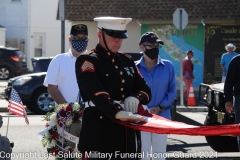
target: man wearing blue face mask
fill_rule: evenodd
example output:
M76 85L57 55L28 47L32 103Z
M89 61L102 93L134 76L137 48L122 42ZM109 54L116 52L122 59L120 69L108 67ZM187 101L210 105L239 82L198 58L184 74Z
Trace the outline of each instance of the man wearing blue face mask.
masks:
M79 102L81 98L80 95L76 78L75 71L75 64L77 57L78 57L85 52L88 44L89 39L88 36L88 29L86 25L82 24L75 24L77 25L73 25L71 29L69 38L70 46L69 52L61 54L56 55L51 62L48 68L44 83L45 86L48 87L48 91L53 99L57 104L60 104L74 102L78 101ZM70 143L71 147L75 147L76 146L72 142ZM80 133L80 129L79 129L78 133L74 134L78 136ZM79 128L79 126L77 127L73 127L75 128ZM77 125L79 125L78 122Z

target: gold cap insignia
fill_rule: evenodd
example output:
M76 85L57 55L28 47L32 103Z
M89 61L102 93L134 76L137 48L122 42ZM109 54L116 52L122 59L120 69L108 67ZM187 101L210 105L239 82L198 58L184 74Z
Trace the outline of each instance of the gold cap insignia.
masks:
M123 20L121 23L122 25L126 23L126 20Z
M157 36L155 35L151 35L151 38L157 38Z

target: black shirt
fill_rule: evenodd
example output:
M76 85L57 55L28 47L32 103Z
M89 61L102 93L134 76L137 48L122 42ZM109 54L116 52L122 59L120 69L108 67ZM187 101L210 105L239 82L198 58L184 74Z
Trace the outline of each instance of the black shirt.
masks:
M229 66L225 83L224 87L225 101L228 102L230 101L233 102L233 92L235 96L240 96L240 55L236 55L231 61L229 65Z

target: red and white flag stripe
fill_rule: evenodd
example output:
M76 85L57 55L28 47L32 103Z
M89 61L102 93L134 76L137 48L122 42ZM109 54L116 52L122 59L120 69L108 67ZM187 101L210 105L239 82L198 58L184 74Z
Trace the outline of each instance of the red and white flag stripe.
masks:
M181 122L173 121L157 115L154 115L145 110L141 109L140 108L138 113L146 118L146 122L136 123L125 122L121 121L116 122L126 126L137 130L155 133L160 134L175 134L186 135L207 136L221 136L225 135L236 136L240 136L240 125L238 124L221 125L211 126L198 126L186 124Z
M9 112L15 114L19 116L24 117L24 114L25 110L22 105L18 104L18 103L11 101L9 101L9 107L8 108Z
M17 115L21 117L24 117L25 119L26 124L30 124L29 123L26 112L24 108L20 97L17 92L13 87L11 93L11 94L8 107L9 112L13 114Z

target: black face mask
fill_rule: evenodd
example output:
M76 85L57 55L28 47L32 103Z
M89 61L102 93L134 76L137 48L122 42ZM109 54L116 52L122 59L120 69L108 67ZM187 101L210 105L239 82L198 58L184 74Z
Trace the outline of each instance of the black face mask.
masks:
M159 50L158 48L155 48L151 49L147 49L145 50L145 54L151 59L153 60L154 59L158 58Z

